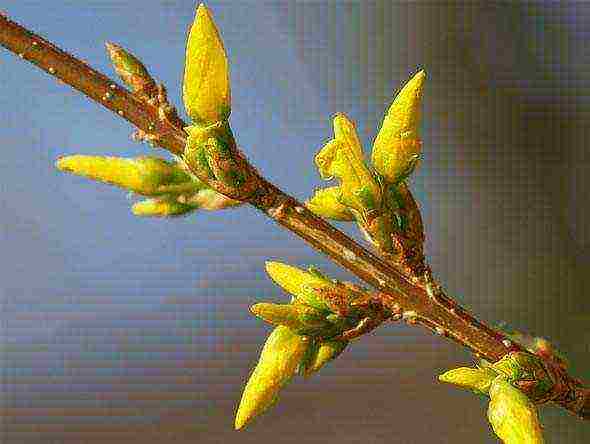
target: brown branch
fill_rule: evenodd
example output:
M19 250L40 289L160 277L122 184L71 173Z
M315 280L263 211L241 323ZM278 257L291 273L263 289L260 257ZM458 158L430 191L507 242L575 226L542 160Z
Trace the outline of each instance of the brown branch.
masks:
M422 280L408 275L370 252L321 218L310 212L299 202L264 179L260 178L260 189L247 201L262 212L309 243L312 247L321 252L365 282L378 289L380 299L384 307L399 315L410 324L419 324L468 348L477 356L495 362L511 351L523 351L521 346L512 342L503 334L482 323L446 295L427 275ZM142 100L104 75L42 38L5 17L0 16L0 44L15 54L76 89L128 121L147 134L153 135L156 144L176 155L183 153L187 136L183 129L184 124L179 119L176 125L168 119L161 119L158 114L158 107ZM590 419L590 390L583 388L582 383L564 374L562 380L564 390L557 403L571 412L585 419ZM208 182L207 177L200 177L203 181Z

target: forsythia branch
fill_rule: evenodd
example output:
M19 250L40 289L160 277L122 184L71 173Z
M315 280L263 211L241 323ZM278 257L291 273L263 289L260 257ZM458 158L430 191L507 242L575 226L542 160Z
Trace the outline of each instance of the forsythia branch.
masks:
M131 123L149 140L178 157L189 159L190 172L213 190L235 200L251 204L378 291L372 295L373 303L378 304L395 319L402 319L411 324L419 324L468 348L478 357L494 363L517 353L527 353L524 348L505 334L484 324L448 296L433 279L427 267L401 267L369 251L315 214L308 208L260 176L238 150L228 125L230 91L224 50L218 33L205 8L198 8L203 28L190 30L196 33L188 42L196 61L185 69L185 79L199 76L201 67L212 60L210 68L220 74L206 86L217 93L222 103L212 102L209 95L201 95L195 90L184 90L185 101L198 105L187 109L195 125L187 126L167 104L163 87L154 90L151 80L147 80L152 96L143 96L136 91L131 92L83 62L4 16L0 16L0 44L15 54L69 85ZM322 150L318 165L332 175L349 174L341 168L352 165L358 181L351 184L343 180L339 203L348 203L353 209L358 208L358 220L362 221L370 236L375 212L362 213L368 201L374 204L380 185L363 166L352 123L340 114L335 120L335 139ZM384 170L383 176L393 183L400 183L417 162L420 145L415 136L417 119L398 123L392 122L378 137L373 161ZM581 418L590 419L590 391L562 369L553 374L560 392L552 400ZM389 167L398 160L385 149L392 137L403 148L412 167L397 171ZM333 214L348 220L356 216L334 203ZM258 313L280 310L293 310L266 306L257 307ZM345 141L355 147L353 151L337 150ZM121 48L111 44L108 48L111 53L124 54ZM494 394L506 388L503 380L496 383ZM136 75L149 76L145 67L139 66ZM404 198L414 206L413 200L406 189ZM413 81L421 84L425 74L421 73ZM409 95L399 103L409 103L414 99ZM164 99L152 101L155 91ZM224 155L228 152L234 155L229 163ZM206 46L207 39L214 39L215 45ZM397 111L392 106L386 120ZM321 198L330 199L334 197L324 193ZM325 156L333 163L326 167Z

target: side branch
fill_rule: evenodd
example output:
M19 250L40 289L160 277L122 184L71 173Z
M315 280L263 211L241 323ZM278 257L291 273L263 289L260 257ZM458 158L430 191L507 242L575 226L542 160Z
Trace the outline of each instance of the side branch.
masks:
M309 243L314 248L323 253L362 280L379 290L383 306L403 317L409 324L419 324L468 348L478 356L494 362L513 351L524 351L521 346L511 341L503 334L482 323L451 299L427 276L422 280L410 277L365 249L353 240L307 209L300 203L261 177L259 187L247 201L262 212ZM169 120L159 118L157 107L139 99L130 92L99 72L42 38L5 17L0 15L0 44L19 56L66 83L134 125L147 134L154 135L155 143L177 156L184 152L187 136L179 119L176 125ZM582 383L564 374L561 381L565 388L561 397L554 401L571 412L585 419L590 419L590 391L583 387ZM193 171L203 182L208 183L208 178Z

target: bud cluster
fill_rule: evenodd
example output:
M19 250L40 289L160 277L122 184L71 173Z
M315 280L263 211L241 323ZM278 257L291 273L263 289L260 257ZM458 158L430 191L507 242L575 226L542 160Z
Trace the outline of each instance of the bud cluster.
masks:
M424 270L423 245L424 237L420 212L405 182L418 163L421 144L418 134L422 88L425 76L421 70L399 92L385 116L382 126L374 141L370 166L364 159L363 150L354 123L340 112L333 118L334 138L328 141L315 157L315 162L322 180L337 178L340 182L339 186L316 190L314 196L306 202L307 207L317 215L338 221L356 221L360 229L371 244L381 253L403 267L409 274L422 275Z
M267 262L266 271L273 280L292 296L289 304L259 303L251 307L252 313L276 327L267 339L258 362L245 387L236 417L235 427L239 429L276 402L279 390L289 381L296 372L305 377L309 377L343 352L351 338L347 333L355 329L365 318L386 318L392 314L369 302L371 298L366 291L354 285L331 280L314 268L310 268L306 271L277 262Z

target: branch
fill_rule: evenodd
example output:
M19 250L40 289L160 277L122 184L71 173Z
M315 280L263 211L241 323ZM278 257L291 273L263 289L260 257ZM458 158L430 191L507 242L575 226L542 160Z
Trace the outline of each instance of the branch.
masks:
M321 218L315 215L295 199L255 173L257 177L258 187L254 194L240 199L249 203L284 227L308 242L312 247L321 252L365 282L378 290L378 297L384 307L403 318L410 324L418 324L439 335L445 336L469 349L478 357L494 362L513 351L525 351L521 346L477 319L443 292L427 272L422 279L413 277L373 254ZM184 151L187 135L183 129L185 125L179 118L176 122L161 117L158 106L146 102L104 75L37 35L4 16L0 16L0 44L12 52L74 88L126 120L151 137L155 144L176 155L181 155ZM584 419L590 419L590 390L583 387L581 382L563 373L559 379L563 387L561 396L553 401ZM195 175L218 191L210 182L201 172L193 171Z

